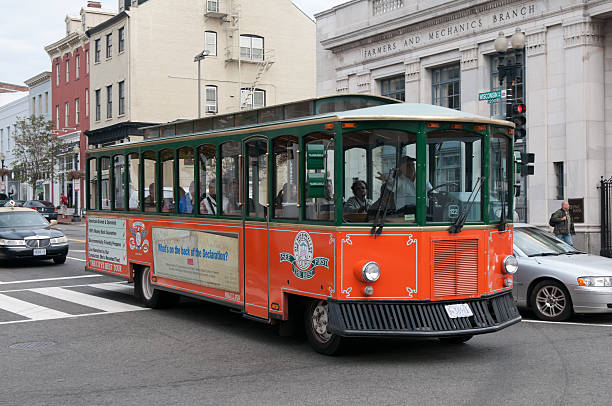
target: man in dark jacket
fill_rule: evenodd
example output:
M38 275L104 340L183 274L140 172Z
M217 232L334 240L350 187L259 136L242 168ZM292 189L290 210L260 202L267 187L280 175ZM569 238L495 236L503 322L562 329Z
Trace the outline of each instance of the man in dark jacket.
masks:
M574 224L569 211L569 203L563 200L561 209L554 212L551 216L549 223L554 229L553 234L558 238L573 246L572 235L575 234Z

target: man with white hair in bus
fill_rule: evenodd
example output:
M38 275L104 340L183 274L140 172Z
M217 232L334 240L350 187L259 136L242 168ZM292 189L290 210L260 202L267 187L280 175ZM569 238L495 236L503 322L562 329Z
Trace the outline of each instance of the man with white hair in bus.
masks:
M399 162L399 167L395 177L395 183L393 178L385 174L378 172L377 179L383 181L387 186L388 190L394 192L395 196L395 210L405 209L407 214L412 214L416 213L416 198L417 194L416 185L416 176L415 159L409 156L401 156ZM428 193L432 189L432 185L427 180L427 189Z

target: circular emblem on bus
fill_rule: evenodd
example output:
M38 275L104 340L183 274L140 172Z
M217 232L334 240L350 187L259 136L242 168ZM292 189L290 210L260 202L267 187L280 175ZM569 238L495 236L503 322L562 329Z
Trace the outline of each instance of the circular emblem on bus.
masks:
M294 242L294 249L295 265L301 270L305 270L309 269L312 263L313 257L313 243L311 238L309 234L304 231L300 231L296 236Z

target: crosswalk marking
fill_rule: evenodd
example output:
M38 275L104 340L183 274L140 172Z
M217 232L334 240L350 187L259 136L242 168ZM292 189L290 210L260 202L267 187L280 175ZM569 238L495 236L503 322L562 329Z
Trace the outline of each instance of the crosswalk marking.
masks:
M103 283L92 285L96 288L108 291L124 293L129 295L133 294L133 285L129 285L123 282L119 283L115 282L109 283Z
M60 280L74 279L89 278L97 277L101 277L104 275L82 275L78 276L63 277L49 278L34 279L26 280L10 281L4 282L0 282L0 285L17 284L37 282L55 281Z
M116 301L103 298L58 287L50 287L48 288L38 288L30 289L30 291L53 297L86 306L95 308L107 312L122 312L140 310L141 307L131 305Z
M86 262L86 260L85 259L81 259L72 257L67 257L69 256L65 257L72 260L74 260L82 262Z
M70 314L51 309L28 302L17 299L6 295L0 294L0 304L2 309L14 313L32 320L44 320L61 318L70 317Z

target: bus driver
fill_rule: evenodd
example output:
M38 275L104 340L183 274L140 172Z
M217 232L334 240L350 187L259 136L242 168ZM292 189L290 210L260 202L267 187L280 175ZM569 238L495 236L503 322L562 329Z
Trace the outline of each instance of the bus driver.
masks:
M392 178L385 174L378 172L377 178L387 185L388 190L395 193L395 209L398 210L405 208L406 213L413 214L416 212L416 178L415 159L408 156L404 156L400 157L399 170L397 173L395 185ZM427 191L429 192L432 188L431 184L427 180Z

